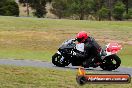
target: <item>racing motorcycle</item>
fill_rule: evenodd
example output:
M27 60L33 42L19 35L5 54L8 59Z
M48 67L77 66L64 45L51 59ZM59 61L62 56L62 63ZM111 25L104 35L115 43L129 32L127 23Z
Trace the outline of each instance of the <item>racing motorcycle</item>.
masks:
M52 63L57 66L62 67L69 66L67 65L72 64L72 66L82 66L86 68L93 67L95 68L99 66L104 70L109 70L109 71L117 69L120 65L121 64L121 60L117 55L117 54L122 48L120 47L122 46L117 43L108 43L105 47L101 49L100 53L101 57L101 60L97 60L99 59L95 56L92 56L92 54L90 58L85 58L85 61L77 61L73 56L75 52L78 52L83 53L84 49L84 44L82 43L76 43L76 39L70 39L65 41L64 41L61 46L60 46L58 50L52 57ZM84 65L84 63L87 63L90 59L90 63Z

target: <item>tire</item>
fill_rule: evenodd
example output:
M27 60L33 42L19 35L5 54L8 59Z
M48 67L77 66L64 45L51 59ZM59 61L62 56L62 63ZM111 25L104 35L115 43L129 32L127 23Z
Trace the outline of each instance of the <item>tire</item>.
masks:
M61 61L62 55L61 55L57 53L55 53L52 57L52 63L55 65L59 67L64 67L69 65L70 63L68 60L66 61L67 60Z
M52 57L52 63L55 65L58 63L56 59L56 58L58 55L58 53L55 53Z
M105 58L104 57L103 64L100 65L100 67L104 70L108 70L109 71L117 69L120 65L121 64L121 60L118 56L114 54L114 55L109 56ZM115 63L114 64L114 62L115 62Z

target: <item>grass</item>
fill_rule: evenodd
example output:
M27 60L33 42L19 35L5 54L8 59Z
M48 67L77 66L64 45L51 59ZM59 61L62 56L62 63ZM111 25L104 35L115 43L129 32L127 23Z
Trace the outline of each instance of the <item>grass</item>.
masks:
M27 29L30 30L47 30L51 29L51 30L55 29L57 30L70 29L68 30L73 29L78 30L83 29L87 30L88 29L107 29L118 30L118 29L126 31L126 30L130 30L132 27L131 28L132 23L128 21L122 21L124 22L118 21L93 21L81 20L83 21L77 20L69 20L61 19L63 20L53 19L45 19L39 18L41 19L35 18L30 18L24 17L20 18L10 17L0 17L0 22L1 30L27 30ZM6 23L6 27L5 25ZM7 19L9 20L6 20ZM9 28L10 26L10 29Z
M132 86L132 82L129 84L87 84L83 86L78 85L75 78L77 73L75 71L69 70L61 71L63 70L52 69L40 68L24 67L5 66L0 66L0 88L96 88L94 87L99 88L115 88L119 87L124 88L131 88Z
M91 36L95 37L95 38L102 46L109 42L113 42L114 41L119 43L123 45L123 49L118 55L121 57L123 66L131 66L132 60L131 61L132 53L132 22L128 21L90 21L82 20L84 21L76 20L68 20L64 19L60 20L56 19L47 19L37 18L17 17L6 17L0 16L0 58L5 58L10 59L14 58L15 59L31 59L36 60L51 61L51 57L57 50L57 49L61 43L65 40L70 38L74 38L78 32L83 30L89 32Z
M54 53L52 53L44 51L36 51L22 50L0 50L0 58L7 59L22 59L35 60L48 61L50 61L49 57L50 59L51 57Z
M130 46L131 45L126 45L124 46L123 47L123 48L119 54L120 57L122 61L122 65L130 67L132 66L132 59L131 61L132 55L132 45Z

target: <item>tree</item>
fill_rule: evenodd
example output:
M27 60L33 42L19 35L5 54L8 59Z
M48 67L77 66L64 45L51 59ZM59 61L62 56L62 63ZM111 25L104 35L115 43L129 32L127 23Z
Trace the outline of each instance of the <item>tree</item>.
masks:
M125 5L120 1L118 1L114 6L113 11L113 15L116 20L122 20L124 11L125 11Z
M68 11L68 1L66 0L52 0L52 1L51 5L52 3L52 8L50 10L51 12L57 16L58 16L59 20L60 19L63 17L67 16L69 12Z
M4 6L4 4L7 2L4 0L0 0L0 15L3 15L5 13Z
M79 16L79 19L82 20L84 19L85 15L87 15L91 13L92 13L94 6L94 1L92 0L69 0L69 8L71 13Z
M19 0L19 3L24 4L22 5L27 6L27 16L29 13L29 9L28 8L30 7L36 11L32 13L34 14L34 15L40 18L40 17L44 17L44 16L46 13L46 8L45 10L46 4L46 2L51 2L51 0Z
M124 5L125 3L126 14L128 14L128 7L129 9L128 4L128 0L123 0Z
M109 14L110 10L108 8L104 7L102 7L98 12L98 13L100 20L104 19L108 19L109 18Z
M132 9L129 9L127 14L126 12L124 15L125 20L126 19L132 19Z
M43 17L44 17L44 16L46 13L46 7L45 9L46 5L46 0L34 0L34 2L30 3L30 6L35 10L34 15L38 17L38 18Z
M126 14L125 12L124 17L124 18L129 19L131 19L132 18L131 14L132 16L131 12L132 6L132 0L122 0L125 5Z
M0 4L0 15L9 16L19 16L19 7L17 3L13 0L0 0L1 1Z

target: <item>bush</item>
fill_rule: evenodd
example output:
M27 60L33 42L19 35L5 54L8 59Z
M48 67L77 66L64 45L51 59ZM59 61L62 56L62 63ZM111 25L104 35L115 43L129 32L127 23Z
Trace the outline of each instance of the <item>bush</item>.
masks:
M118 1L115 5L113 9L113 17L117 20L122 20L123 18L123 14L125 10L125 5L120 1Z
M2 15L6 12L5 11L3 7L1 8L0 9L0 15Z
M130 15L130 19L132 19L132 9L131 9L128 14Z
M99 17L102 21L102 19L106 19L110 16L109 15L110 10L105 7L102 7L98 12Z
M36 9L36 10L37 11L33 12L34 16L37 16L39 18L44 17L44 14L46 14L46 11L44 7L40 5L41 6L37 6Z
M0 15L9 16L19 16L19 8L18 4L14 1L10 0L5 0L5 3L4 1L2 6L1 4L0 11Z
M71 13L67 10L70 10L68 8L68 4L66 0L52 0L52 8L49 10L54 14L60 19L63 17L65 17L69 15Z
M132 19L132 9L129 9L128 12L128 14L124 14L124 18L127 19Z
M132 18L131 14L128 13L128 14L125 13L123 17L125 19L131 19Z

